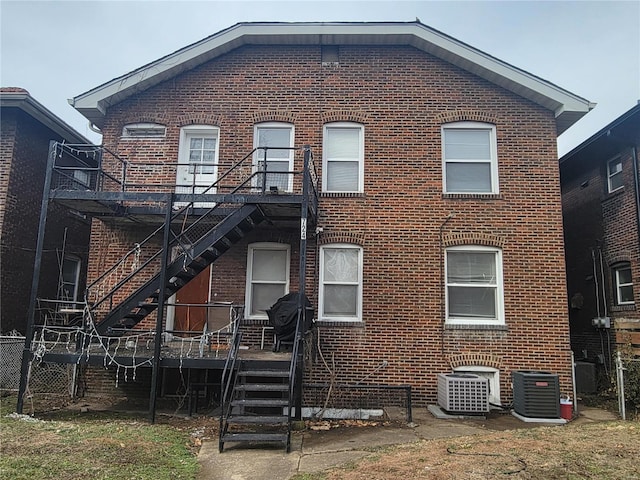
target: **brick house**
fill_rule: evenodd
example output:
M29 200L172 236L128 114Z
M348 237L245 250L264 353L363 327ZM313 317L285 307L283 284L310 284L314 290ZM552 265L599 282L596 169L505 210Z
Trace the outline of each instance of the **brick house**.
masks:
M436 401L437 374L457 370L489 377L491 403L507 404L512 400L510 374L517 369L556 372L562 392L571 392L571 365L556 137L594 107L590 102L418 22L404 23L240 23L73 98L72 105L103 131L104 147L100 173L102 191L54 193L55 201L82 206L93 218L89 276L99 284L113 265L160 264L133 287L119 283L93 307L96 336L131 329L165 329L163 340L179 338L185 352L183 331L203 332L212 315L196 313L197 305L240 304L241 356L268 344L272 333L266 310L286 292L303 292L310 300L316 319L311 342L293 342L305 350L304 368L292 353L305 384L411 386L414 404L423 406ZM201 241L184 233L200 219L232 205L231 213ZM151 403L162 382L159 371L178 367L178 360L156 354L157 368L150 378ZM180 367L221 369L225 362L199 367L195 358L181 358ZM148 254L146 244L153 244L165 256ZM70 354L59 361L77 361Z
M577 358L600 366L605 372L610 366L615 343L614 326L624 320L640 320L636 305L640 295L638 280L640 276L640 190L638 182L638 149L640 145L640 105L636 105L562 157L560 163L567 271L567 285L570 305L571 346Z
M63 142L74 144L87 144L88 140L34 99L25 89L4 87L0 89L1 124L0 171L0 235L1 243L0 268L0 330L5 333L15 330L24 334L26 329L34 266L48 150L50 141ZM40 263L42 278L37 296L55 302L42 304L42 308L56 310L67 303L56 304L55 300L73 303L81 297L85 285L90 229L90 221L76 212L57 205L52 205L48 216L42 257Z

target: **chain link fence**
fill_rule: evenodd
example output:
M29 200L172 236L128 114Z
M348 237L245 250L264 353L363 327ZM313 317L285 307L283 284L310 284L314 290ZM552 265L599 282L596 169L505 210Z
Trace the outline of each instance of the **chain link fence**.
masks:
M10 335L6 336L0 336L0 390L17 391L19 387L21 370L21 363L25 340L25 337L16 335Z
M73 396L75 389L76 370L77 364L57 364L33 361L31 365L27 395L34 395L39 394ZM18 391L20 383L22 355L25 341L25 336L0 336L0 391Z

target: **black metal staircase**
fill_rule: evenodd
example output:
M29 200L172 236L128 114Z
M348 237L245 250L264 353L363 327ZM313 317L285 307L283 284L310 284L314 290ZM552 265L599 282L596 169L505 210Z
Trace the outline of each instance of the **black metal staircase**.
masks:
M303 338L303 308L301 303L298 309L298 317L292 350L289 359L277 361L253 360L238 360L239 348L242 334L238 323L222 374L221 409L219 431L219 451L222 452L226 443L253 444L283 444L288 454L291 448L292 417L301 418L302 396L301 398L302 378L301 363Z
M130 329L157 309L159 296L163 294L166 300L217 259L234 244L242 238L265 218L259 206L249 204L241 206L212 227L206 229L206 233L193 240L193 229L189 229L172 241L172 246L179 246L180 253L167 265L166 284L161 288L161 272L156 273L122 301L111 307L106 315L99 319L96 329L99 334L113 335L123 329ZM143 271L147 263L113 287L108 293L93 305L93 309L112 301L115 293L136 279L136 274Z
M274 443L284 445L288 453L290 449L290 429L289 402L290 380L290 361L272 362L247 361L241 361L236 376L227 414L222 416L219 443L219 451L223 452L224 444L228 442L255 443Z

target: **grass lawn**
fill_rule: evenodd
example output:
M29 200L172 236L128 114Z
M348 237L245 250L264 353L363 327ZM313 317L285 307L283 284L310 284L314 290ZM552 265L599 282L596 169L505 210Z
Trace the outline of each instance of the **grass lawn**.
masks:
M50 479L63 480L87 479L104 480L146 480L194 479L199 468L194 448L193 428L164 424L161 419L154 425L149 424L144 417L113 413L90 412L84 413L61 410L55 413L35 417L11 415L15 410L16 400L13 396L0 398L0 478L16 480Z

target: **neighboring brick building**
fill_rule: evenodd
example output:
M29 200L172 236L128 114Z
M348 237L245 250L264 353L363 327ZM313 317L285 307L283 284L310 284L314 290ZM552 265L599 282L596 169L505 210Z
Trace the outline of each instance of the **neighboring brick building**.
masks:
M571 346L578 359L583 359L610 368L615 340L613 329L615 322L594 326L594 318L623 319L640 319L636 303L640 296L640 191L638 183L638 149L640 145L640 105L636 105L562 157L560 163L567 271L567 282L570 306Z
M49 147L49 141L86 144L88 140L35 100L25 89L4 87L0 89L1 123L0 174L0 329L3 333L15 330L25 335L32 281L39 222ZM90 227L90 222L78 214L58 205L52 205L48 217L43 255L41 264L42 274L38 296L47 299L81 300L86 273ZM45 306L55 308L54 303Z
M292 174L267 173L267 195L258 201L250 195L260 184L249 184L244 203L259 203L268 219L246 234L215 261L204 299L245 304L244 343L257 349L268 322L263 309L284 293L304 287L316 312L319 344L339 383L410 384L417 404L435 403L438 372L476 371L490 378L494 403L510 403L513 370L540 370L559 374L561 392L571 392L571 362L556 137L594 107L586 100L419 23L245 24L234 26L72 99L74 107L101 129L108 153L102 167L116 177L126 162L130 183L145 184L147 192L174 192L176 183L208 185L256 147L311 147L317 173L318 207L301 221L299 205L284 214L282 201L299 199L302 154L281 150L267 150L268 169ZM126 203L134 197L118 194L123 206L118 217L93 220L90 278L104 272L151 231L140 227L145 217L151 223L152 204L145 210ZM329 374L320 361L305 366L306 382L326 382ZM218 182L215 195L198 197L196 202L223 203L232 199ZM118 318L102 314L104 325L125 326ZM250 155L246 173L260 171L260 163ZM161 224L165 210L155 210L155 225ZM168 330L175 329L175 314L168 313ZM154 313L137 324L152 327Z

